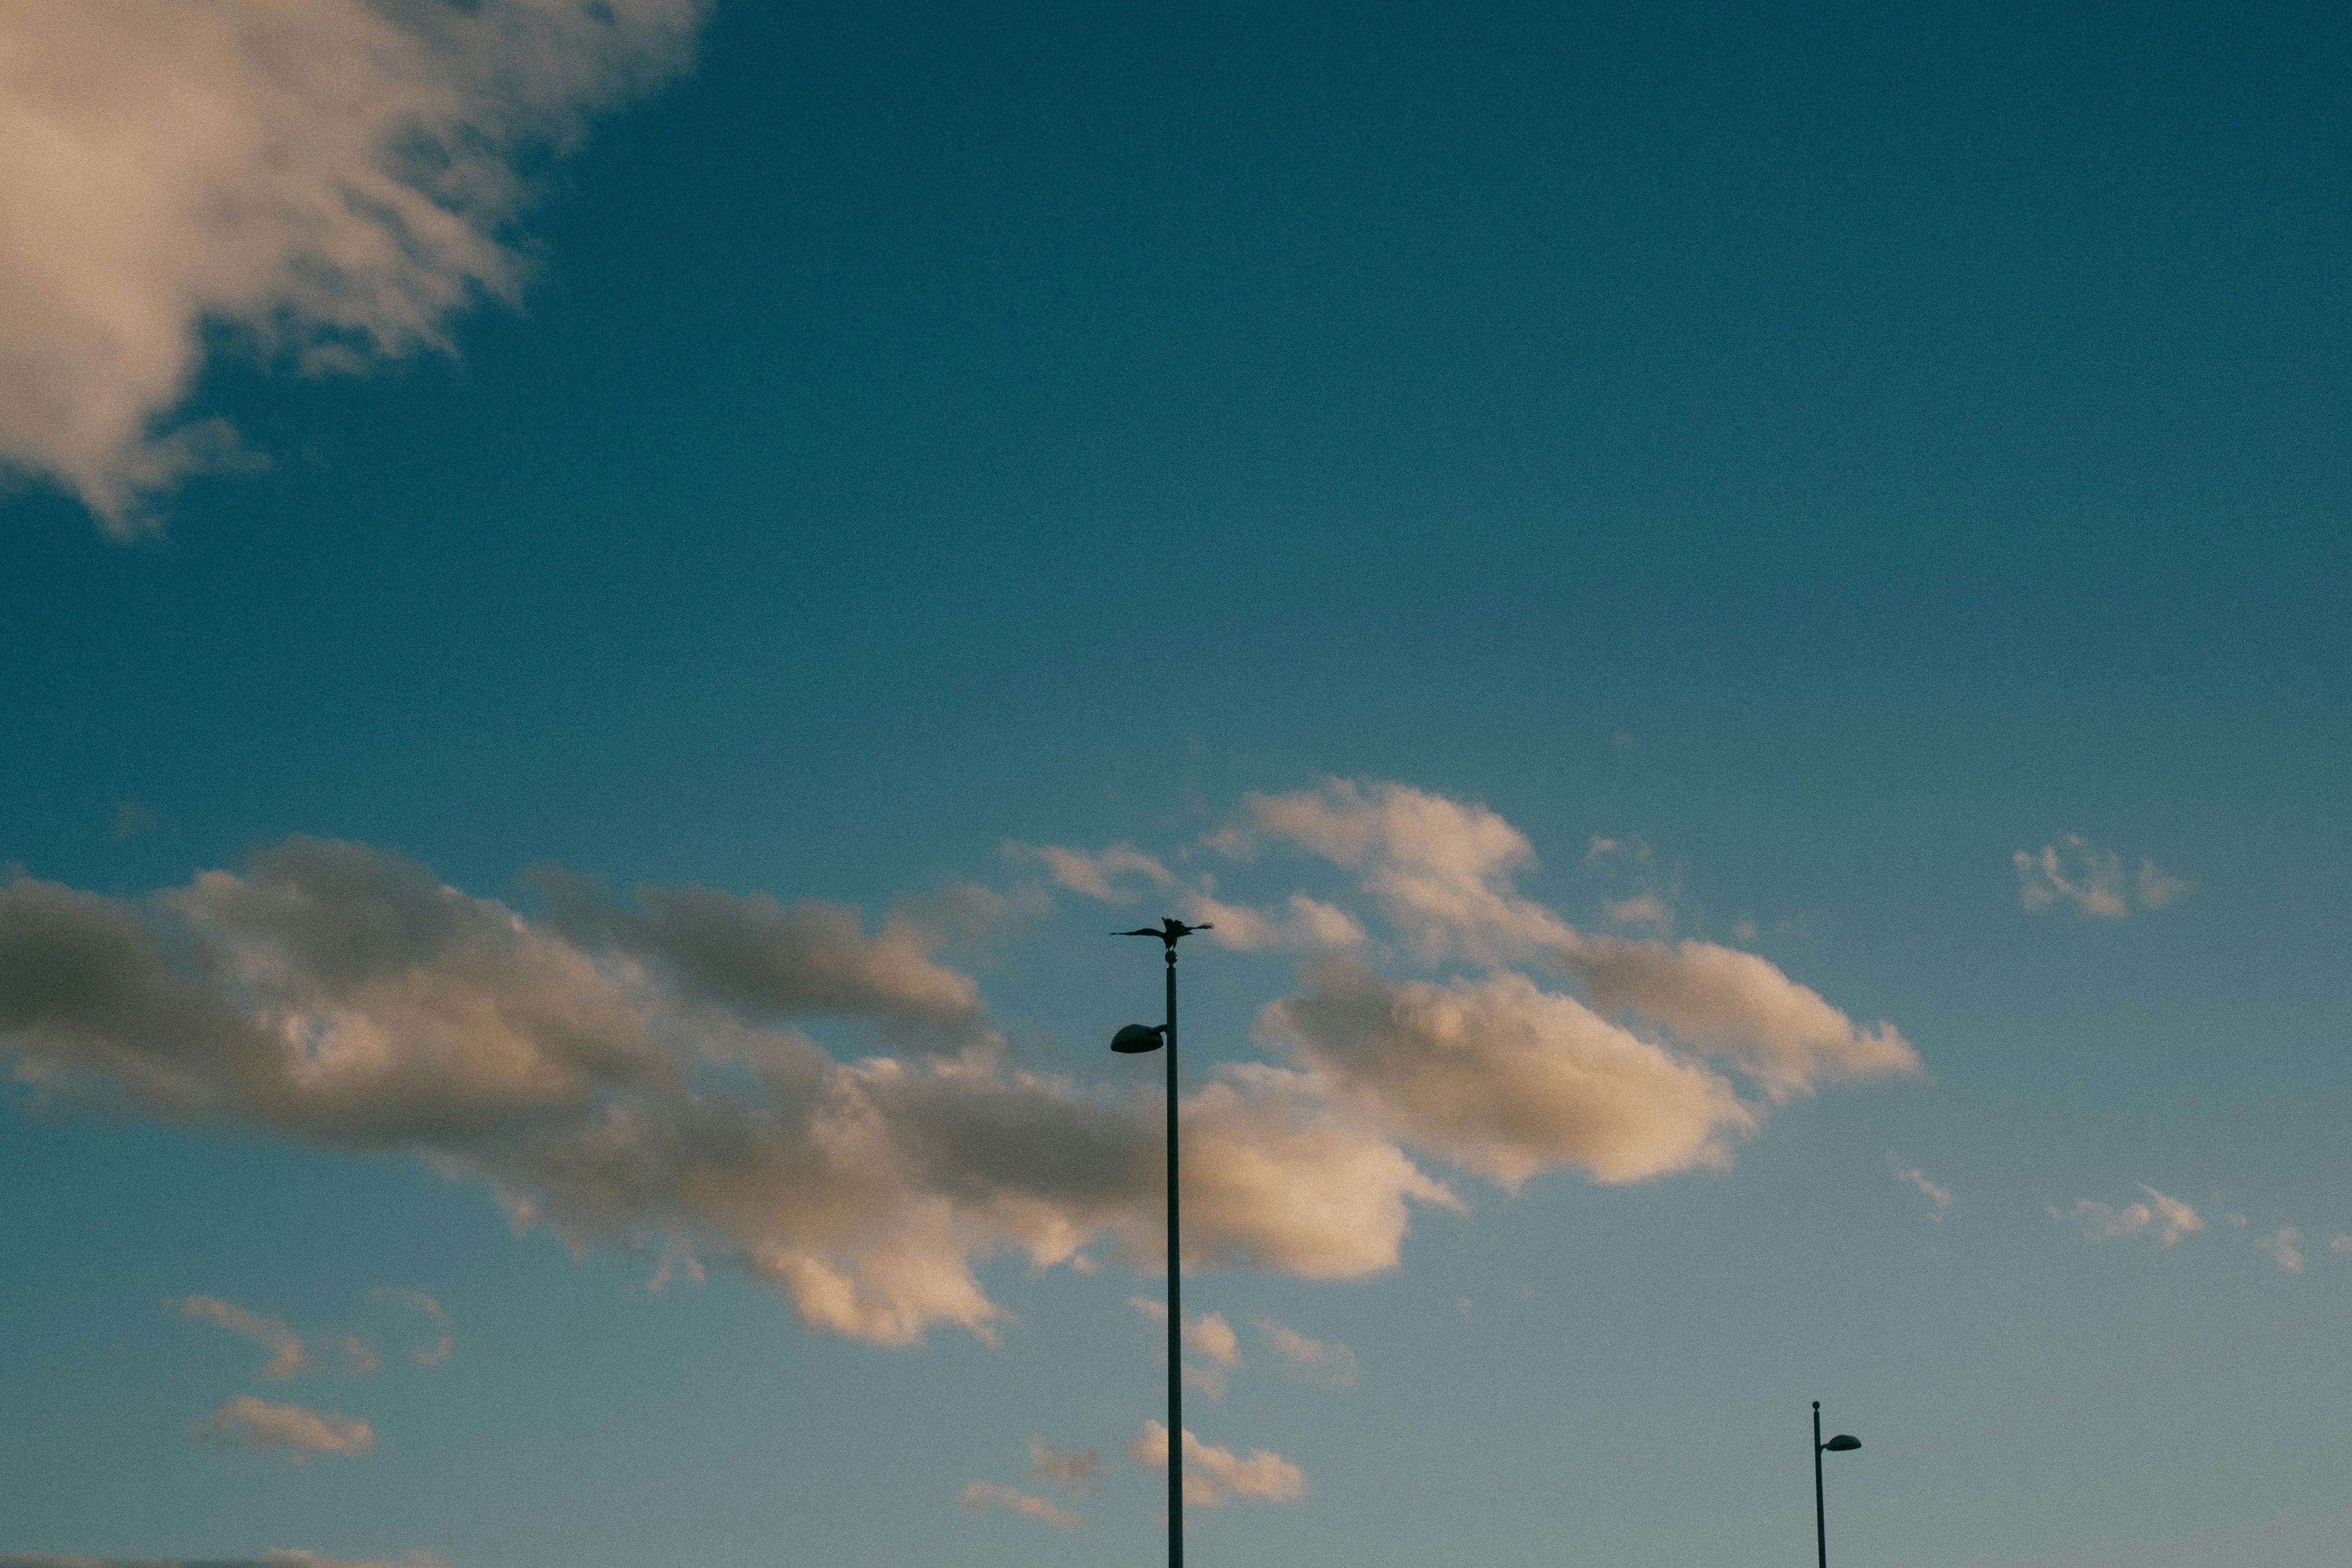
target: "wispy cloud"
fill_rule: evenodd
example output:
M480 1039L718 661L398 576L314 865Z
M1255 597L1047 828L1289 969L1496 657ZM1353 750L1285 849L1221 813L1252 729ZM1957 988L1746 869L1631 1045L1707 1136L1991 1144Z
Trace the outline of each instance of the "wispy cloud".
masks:
M258 1375L270 1379L288 1380L316 1367L303 1340L282 1321L265 1317L219 1298L197 1295L164 1302L167 1309L176 1309L184 1317L208 1321L256 1341L270 1352Z
M1036 1478L1075 1491L1082 1491L1099 1480L1102 1473L1099 1450L1065 1451L1041 1436L1034 1436L1030 1441L1031 1474Z
M2118 1207L2089 1198L2079 1199L2069 1213L2051 1208L2052 1216L2071 1221L2088 1240L2098 1241L2124 1237L2147 1237L2161 1247L2169 1247L2186 1236L2203 1229L2205 1222L2190 1205L2141 1184L2147 1200Z
M1270 1451L1257 1448L1244 1459L1228 1449L1203 1444L1189 1427L1183 1434L1183 1495L1187 1505L1217 1506L1237 1498L1274 1502L1293 1501L1306 1495L1305 1476L1298 1466ZM1131 1451L1144 1468L1165 1468L1169 1462L1169 1429L1159 1421L1147 1421Z
M1940 1223L1954 1200L1949 1190L1932 1182L1916 1167L1905 1166L1891 1152L1887 1157L1894 1174L1897 1180L1914 1187L1929 1200L1931 1206L1928 1218Z
M299 1466L315 1455L361 1456L373 1449L374 1439L370 1422L334 1412L323 1413L295 1404L272 1404L247 1394L227 1400L191 1427L191 1440L272 1453Z
M1188 1383L1202 1389L1213 1400L1223 1400L1231 1373L1242 1364L1238 1337L1222 1314L1211 1312L1187 1320L1181 1334L1182 1342L1200 1360L1184 1364L1183 1374ZM1165 1302L1139 1296L1130 1298L1129 1304L1156 1322L1164 1324L1168 1319Z
M0 6L0 58L11 62L0 106L0 464L53 479L75 492L119 536L152 526L144 503L191 471L253 465L225 422L169 423L200 371L206 326L236 328L249 352L289 359L306 373L359 370L375 360L448 346L448 321L479 298L516 299L529 268L509 231L530 194L522 162L575 140L586 116L684 65L704 0L426 0L394 5L351 0L226 7L159 0Z
M254 1340L270 1352L259 1373L264 1378L282 1380L339 1365L341 1371L361 1375L375 1371L381 1360L372 1346L353 1334L331 1334L306 1341L283 1322L218 1298L196 1295L165 1301L165 1306L187 1318L208 1321Z
M1315 1340L1267 1317L1260 1316L1255 1321L1261 1335L1288 1368L1308 1380L1332 1387L1349 1387L1358 1380L1359 1362L1351 1349L1341 1342Z
M1158 859L1128 844L1119 844L1094 853L1055 846L1032 846L1007 840L1003 850L1009 859L1034 858L1043 863L1057 885L1098 900L1120 905L1132 904L1142 893L1134 878L1163 888L1175 886L1176 877Z
M2029 910L2042 910L2065 901L2085 913L2104 919L2121 919L2131 910L2136 890L2139 908L2163 908L2193 892L2196 883L2161 871L2152 860L2143 859L2136 880L2127 876L2122 856L2076 835L2069 834L2036 851L2016 850L2011 860L2019 879L2021 904Z
M2305 1260L2301 1247L2302 1237L2298 1228L2290 1226L2283 1227L2272 1235L2257 1238L2253 1245L2283 1270L2289 1273L2301 1273Z
M417 1366L431 1368L444 1364L454 1352L454 1339L448 1331L448 1315L438 1301L430 1296L415 1290L391 1287L378 1287L371 1293L373 1300L400 1305L424 1314L437 1331L427 1343L410 1348L409 1358Z
M964 1489L959 1500L962 1508L976 1514L995 1507L1024 1515L1058 1529L1075 1529L1083 1522L1082 1517L1062 1508L1049 1500L1001 1484L973 1479Z

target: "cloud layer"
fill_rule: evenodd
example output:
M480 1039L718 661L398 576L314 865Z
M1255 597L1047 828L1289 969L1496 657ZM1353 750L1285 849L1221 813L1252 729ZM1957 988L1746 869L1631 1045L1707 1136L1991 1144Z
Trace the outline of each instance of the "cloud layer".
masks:
M302 4L196 5L181 0L0 0L0 464L62 483L119 535L145 527L142 502L189 472L240 463L236 435L218 422L169 425L203 363L205 331L226 327L308 371L353 370L376 358L446 346L448 318L480 297L514 298L526 270L507 233L528 195L519 162L574 140L585 115L681 68L705 0L302 0Z
M614 889L553 871L533 877L538 913L457 892L413 862L358 845L297 838L144 899L112 899L20 875L0 886L0 1053L34 1089L193 1125L259 1128L323 1148L414 1152L448 1176L484 1183L521 1227L545 1226L575 1249L617 1244L657 1258L656 1282L724 1260L778 1289L810 1325L885 1344L908 1344L942 1323L991 1338L1005 1320L975 1269L1006 1252L1042 1268L1108 1256L1161 1268L1160 1109L1150 1094L1099 1091L1012 1066L973 979L939 960L943 906L905 905L871 931L855 910L692 887ZM1722 1165L1778 1101L1828 1080L1915 1069L1916 1058L1888 1025L1864 1029L1759 957L1710 945L1587 937L1511 886L1526 841L1492 812L1393 785L1341 784L1255 802L1228 843L1306 846L1347 873L1415 952L1474 968L1439 979L1388 978L1362 953L1308 957L1300 990L1265 1007L1256 1032L1283 1059L1226 1065L1182 1101L1187 1268L1254 1267L1309 1278L1350 1279L1396 1266L1416 1205L1462 1206L1421 1159L1443 1160L1508 1188L1559 1167L1613 1184ZM815 1017L867 1028L899 1051L837 1061L802 1031ZM223 1301L199 1311L301 1362L292 1331ZM1222 1340L1195 1343L1204 1375L1223 1376L1239 1344L1221 1320ZM418 1361L448 1353L436 1303L391 1292L435 1326ZM1581 996L1538 983L1527 964L1582 987Z
M971 1272L975 1261L1008 1248L1049 1267L1099 1241L1143 1267L1160 1261L1158 1110L1149 1100L1090 1097L1063 1080L1008 1069L969 979L931 963L922 933L901 922L867 936L847 910L687 889L648 889L627 904L567 886L544 921L440 885L421 866L359 846L296 838L260 855L244 873L211 872L145 900L118 900L21 877L0 889L0 1029L20 1081L176 1121L263 1127L322 1147L417 1151L447 1174L486 1182L520 1224L547 1226L577 1248L611 1241L685 1261L723 1257L782 1291L811 1324L883 1343L909 1343L936 1322L990 1335L1003 1316ZM1194 1259L1341 1279L1395 1265L1413 1198L1449 1199L1393 1142L1338 1115L1293 1075L1267 1068L1207 1085L1183 1107ZM816 1013L921 1036L931 1054L836 1063L788 1021Z

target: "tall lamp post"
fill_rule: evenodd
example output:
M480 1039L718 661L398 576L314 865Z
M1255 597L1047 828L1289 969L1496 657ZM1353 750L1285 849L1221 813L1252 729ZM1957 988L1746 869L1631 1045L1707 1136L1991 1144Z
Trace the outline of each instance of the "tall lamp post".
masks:
M1181 1412L1181 1329L1178 1176L1177 963L1179 940L1195 931L1213 929L1210 925L1191 926L1165 917L1161 926L1112 934L1157 938L1164 942L1166 983L1166 1019L1161 1026L1129 1025L1118 1030L1111 1042L1114 1052L1140 1055L1164 1047L1166 1088L1166 1247L1168 1268L1168 1516L1170 1568L1182 1568L1182 1457L1184 1430Z
M1860 1439L1850 1435L1841 1434L1833 1436L1825 1443L1821 1438L1821 1402L1813 1401L1812 1407L1813 1456L1816 1485L1817 1546L1819 1554L1819 1568L1826 1568L1825 1511L1822 1457L1824 1452L1847 1452L1856 1450L1862 1446Z

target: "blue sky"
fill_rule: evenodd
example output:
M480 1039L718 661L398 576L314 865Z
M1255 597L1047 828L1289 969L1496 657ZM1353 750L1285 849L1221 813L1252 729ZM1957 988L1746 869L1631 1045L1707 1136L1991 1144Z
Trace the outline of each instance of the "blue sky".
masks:
M1157 960L1108 929L1215 905L1244 946L1187 945L1186 1088L1210 1177L1184 1303L1219 1321L1198 1341L1196 1556L1230 1563L1727 1563L1808 1552L1807 1402L1866 1441L1830 1475L1838 1559L1971 1568L2343 1562L2352 1286L2347 773L2346 28L2315 8L1927 7L823 8L672 0L135 5L0 15L0 1559L436 1564L1085 1563L1156 1549L1161 1477L1131 1451L1160 1405L1150 1176L1156 1071L1101 1047L1157 1002Z

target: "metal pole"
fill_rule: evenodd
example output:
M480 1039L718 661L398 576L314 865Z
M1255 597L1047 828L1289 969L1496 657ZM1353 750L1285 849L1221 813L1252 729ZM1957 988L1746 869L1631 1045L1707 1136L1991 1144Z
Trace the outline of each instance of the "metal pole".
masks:
M1166 1024L1165 1027L1167 1198L1169 1469L1168 1473L1169 1568L1182 1568L1183 1485L1183 1429L1181 1415L1181 1321L1178 1166L1177 948L1172 940L1166 946Z
M1819 1568L1826 1568L1825 1510L1823 1497L1820 1403L1816 1400L1812 1405L1813 1451L1816 1488L1817 1540Z

